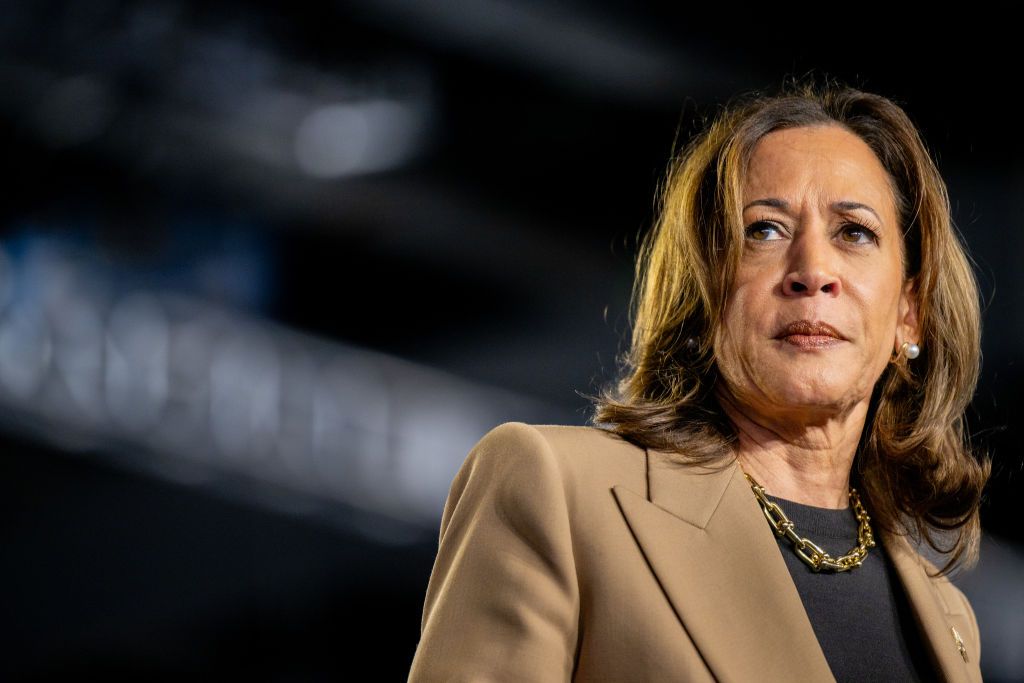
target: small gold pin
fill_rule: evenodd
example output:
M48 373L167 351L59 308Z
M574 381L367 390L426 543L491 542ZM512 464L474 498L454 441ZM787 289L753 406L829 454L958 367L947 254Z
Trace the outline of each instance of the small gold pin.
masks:
M955 627L951 627L951 632L953 636L962 658L963 658L964 662L968 662L968 656L966 648L962 639Z

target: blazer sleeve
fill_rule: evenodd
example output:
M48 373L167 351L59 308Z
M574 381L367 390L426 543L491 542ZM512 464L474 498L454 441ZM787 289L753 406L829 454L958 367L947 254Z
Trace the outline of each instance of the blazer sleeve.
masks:
M410 683L441 681L568 681L572 675L578 634L579 600L565 482L550 446L538 429L524 423L508 422L493 428L472 448L454 479L442 514L438 550L426 592L419 640L408 679Z

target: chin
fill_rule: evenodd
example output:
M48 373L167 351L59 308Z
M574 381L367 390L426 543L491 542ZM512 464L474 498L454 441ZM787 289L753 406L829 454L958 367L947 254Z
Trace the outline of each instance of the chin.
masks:
M812 352L760 352L741 361L727 358L718 367L729 391L739 403L757 406L759 411L785 413L797 415L801 412L818 415L842 414L869 398L874 382L868 381L872 370L861 355L845 353L840 357Z
M788 396L780 397L775 404L780 408L788 408L792 410L805 410L810 412L829 411L837 411L849 404L849 400L843 400L839 397L818 395L801 395L797 396Z
M836 413L843 412L860 402L861 398L857 392L833 386L816 386L812 384L806 383L780 387L778 391L769 393L769 402L779 409L797 411Z

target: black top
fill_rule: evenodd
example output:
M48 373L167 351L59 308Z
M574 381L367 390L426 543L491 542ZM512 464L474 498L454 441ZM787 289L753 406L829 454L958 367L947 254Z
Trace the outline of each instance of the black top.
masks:
M880 542L870 549L862 565L847 572L814 571L796 555L792 544L784 537L777 540L826 659L837 681L928 681L937 679L907 600L902 584ZM829 509L804 505L768 495L769 499L777 504L794 524L794 531L800 536L814 542L833 557L844 555L858 543L858 523L851 509Z

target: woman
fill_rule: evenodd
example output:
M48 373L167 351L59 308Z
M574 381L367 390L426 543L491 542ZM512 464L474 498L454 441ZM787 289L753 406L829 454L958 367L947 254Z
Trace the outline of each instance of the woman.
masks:
M952 227L945 185L912 123L896 103L849 87L804 85L738 101L727 109L675 159L663 189L658 222L642 246L634 297L632 345L619 382L598 398L592 427L500 424L476 444L455 478L443 514L438 554L426 593L421 635L409 681L686 681L981 680L979 630L970 603L945 576L952 567L977 557L979 499L990 465L970 453L962 418L979 372L979 298L969 263ZM915 552L907 537L950 552L941 572Z

